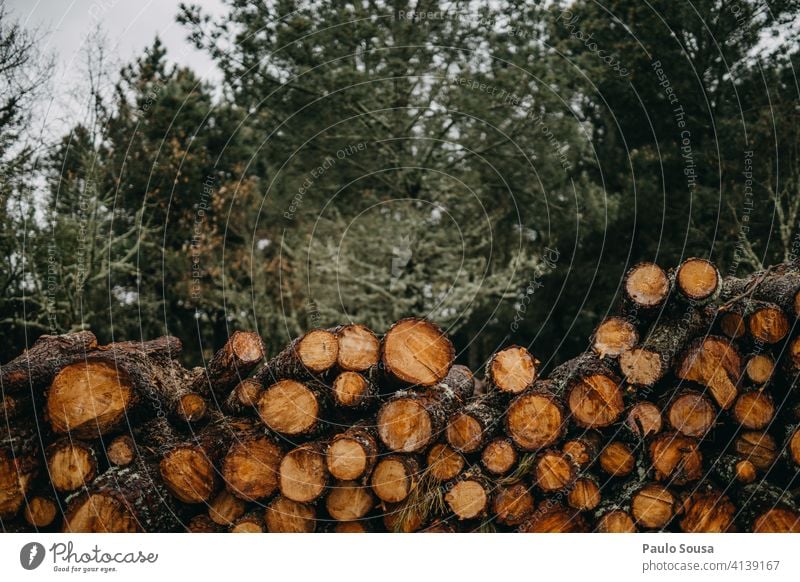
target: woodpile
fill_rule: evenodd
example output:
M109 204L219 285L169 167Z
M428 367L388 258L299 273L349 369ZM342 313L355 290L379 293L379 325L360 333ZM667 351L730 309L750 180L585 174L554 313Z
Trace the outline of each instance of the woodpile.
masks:
M784 263L742 279L722 276L710 261L692 258L670 271L650 262L634 266L623 280L621 308L598 324L585 352L544 372L545 366L523 346L504 346L487 358L479 383L468 368L455 363L455 348L439 326L418 318L402 319L380 337L360 324L310 330L270 358L260 336L238 331L201 367L186 370L178 361L182 343L174 337L99 345L91 332L42 337L23 354L0 367L0 523L4 531L127 532L446 532L469 531L566 532L800 532L800 400L796 386L800 367L800 336L794 328L800 313L800 267Z

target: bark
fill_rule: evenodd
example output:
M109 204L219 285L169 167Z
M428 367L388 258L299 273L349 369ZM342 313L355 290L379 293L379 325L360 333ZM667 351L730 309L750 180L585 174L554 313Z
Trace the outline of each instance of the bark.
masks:
M258 371L256 377L265 387L284 379L305 380L322 376L334 367L337 361L338 351L338 341L335 334L327 330L315 329L294 340L283 350Z
M786 313L794 317L800 316L800 273L794 265L785 264L755 273L745 278L727 277L724 282L721 298L726 303L735 302L743 298L747 298L775 303Z
M226 342L213 356L205 368L205 373L197 376L191 386L191 390L206 395L211 395L221 402L224 401L234 387L245 379L256 366L265 358L265 347L260 337L254 332L235 331Z
M743 459L737 455L726 454L720 456L711 463L710 471L712 476L720 483L732 488L751 483L757 479L757 469L749 460Z
M236 416L243 416L256 414L258 402L263 392L263 386L255 379L244 379L232 389L225 399L223 406L223 410L228 414Z
M600 360L594 354L586 353L568 361L554 369L549 378L556 394L563 398L572 415L572 420L579 426L586 428L604 428L616 422L624 411L623 391L618 377Z
M800 510L796 502L788 492L764 482L744 486L737 494L737 503L740 509L737 518L741 530L756 533L800 533Z
M497 431L500 423L501 411L500 407L492 396L483 396L470 401L450 417L445 433L448 443L457 451L467 454L474 453L483 449L491 438Z

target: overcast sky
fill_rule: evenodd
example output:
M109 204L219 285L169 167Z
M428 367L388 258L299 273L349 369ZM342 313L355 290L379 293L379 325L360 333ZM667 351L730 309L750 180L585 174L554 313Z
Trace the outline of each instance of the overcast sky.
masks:
M110 55L122 65L138 56L158 35L166 46L171 61L192 67L197 74L206 79L215 79L216 73L213 64L205 54L192 48L185 39L186 30L174 21L180 0L7 0L6 4L12 16L27 28L38 30L43 39L43 49L54 56L57 67L52 81L56 87L75 88L81 68L81 50L90 32L99 25L108 37ZM42 105L41 120L52 126L62 120L67 113L69 106L64 97L64 93L56 90L52 102ZM195 0L214 15L225 11L221 0Z

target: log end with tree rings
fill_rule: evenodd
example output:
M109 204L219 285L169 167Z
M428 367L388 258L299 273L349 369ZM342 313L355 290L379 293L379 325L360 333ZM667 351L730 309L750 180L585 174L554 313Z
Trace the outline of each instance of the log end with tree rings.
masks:
M762 430L768 427L768 426L775 416L776 410L774 402L772 398L767 392L760 390L752 390L740 394L737 398L732 410L734 418L743 428L754 430Z
M536 486L542 491L546 493L551 493L563 490L573 483L577 475L577 467L568 456L559 450L553 449L544 452L539 455L535 461L533 469L533 480Z
M663 429L663 420L661 411L657 405L651 402L644 401L633 405L628 411L625 417L624 423L626 429L637 441L644 440L657 434Z
M387 402L380 408L377 419L378 431L381 440L389 450L397 452L413 452L420 451L430 443L434 435L434 423L432 417L422 402L413 398L397 398Z
M629 513L621 509L615 509L603 513L598 519L594 530L599 533L637 533L636 525L633 519Z
M344 325L336 331L338 342L338 348L337 363L339 368L344 371L363 372L378 364L380 357L380 341L372 331L363 325L356 324Z
M460 474L466 465L466 462L463 456L448 445L444 443L437 443L432 446L428 452L426 461L427 465L426 472L432 479L438 482L444 482L452 480Z
M280 446L267 436L260 436L236 439L223 459L222 468L222 475L229 492L246 501L254 501L264 499L272 495L278 489L278 475L282 453Z
M176 498L185 503L202 503L208 501L214 492L217 480L217 470L205 452L189 445L181 445L167 452L159 464L160 473L165 486Z
M94 438L108 433L124 423L127 412L135 402L136 398L133 386L127 374L109 363L98 361L89 361L72 364L65 367L55 376L48 392L46 406L47 416L54 431L61 434L68 433L77 438Z
M429 387L437 384L445 378L455 358L455 352L451 342L438 326L428 321L415 318L407 318L399 321L388 330L383 339L382 350L382 361L386 373L403 383L413 386Z
M652 310L663 304L669 293L670 286L669 279L665 271L659 266L653 263L643 262L630 269L625 277L624 288L625 297L633 306L647 310Z
M791 509L783 507L777 507L768 510L754 520L752 528L754 533L800 533L800 513Z
M684 353L676 366L676 374L678 378L699 383L707 388L720 408L727 410L732 406L738 393L737 385L741 377L742 371L741 357L735 347L726 339L714 336L707 336L694 341Z
M282 496L278 496L270 502L265 511L264 520L269 533L313 533L316 528L317 517L315 507L311 505L294 501Z
M52 484L56 491L63 493L71 492L83 487L94 479L98 470L98 461L94 448L88 444L80 441L68 438L62 438L49 446L46 453L47 468Z
M729 531L733 524L737 509L728 496L718 491L712 489L705 491L694 491L682 502L682 516L679 522L680 530L687 533L724 533Z
M566 419L563 409L555 397L544 392L531 391L523 394L514 399L509 406L505 420L507 434L521 450L532 451L553 445L561 436L565 429Z
M747 331L746 323L744 317L740 313L733 311L724 312L720 311L719 322L720 329L724 335L732 339L738 339L744 336Z
M678 269L676 275L676 286L680 294L685 298L691 301L702 302L712 298L720 288L721 282L720 274L714 265L709 260L698 258L690 258L683 262Z
M624 443L619 441L613 441L604 447L599 456L599 462L602 469L611 476L616 477L624 477L632 473L636 464L636 457L630 447Z
M748 460L760 471L766 471L772 467L778 457L778 447L775 440L769 433L756 431L744 431L735 438L734 446L735 451L741 459Z
M64 532L87 533L136 533L141 531L133 515L129 511L125 504L109 494L94 494L86 497L84 501L67 513L64 525Z
M747 328L751 336L757 341L769 344L774 344L779 342L788 334L790 327L790 323L788 318L784 312L776 305L767 303L759 303L747 317Z
M744 484L749 484L754 482L758 476L756 467L750 460L744 459L737 462L735 466L735 476L738 481Z
M645 485L633 494L631 498L631 514L637 526L647 529L661 529L669 524L676 512L677 500L671 491L663 485L655 483L650 483Z
M321 405L319 392L313 389L305 383L295 380L287 379L280 381L264 390L258 402L258 413L263 422L273 431L289 436L303 435L314 431L320 421Z
M493 355L487 367L487 376L492 385L499 391L510 394L518 394L531 387L537 377L537 368L539 363L530 353L527 349L519 346L511 346L498 352Z
M334 402L339 406L347 408L354 408L364 406L369 404L373 397L369 381L361 373L350 371L345 371L337 376L332 385L332 391Z
M109 444L106 449L106 455L110 463L114 465L123 467L128 465L134 461L136 457L137 447L136 443L130 435L121 435L114 438Z
M420 466L414 457L403 455L389 455L382 458L377 462L370 478L371 487L377 497L381 500L388 503L398 503L405 500L411 493L416 486L420 476Z
M371 469L377 454L377 444L370 431L363 427L355 426L342 433L338 434L331 440L326 453L326 462L329 472L335 478L342 481L351 481L360 479L369 473Z
M325 504L328 514L337 521L352 521L364 518L375 506L375 500L368 486L352 481L335 481L331 487L330 491L326 497Z
M26 504L23 513L23 517L28 524L36 528L45 528L52 525L60 514L60 510L58 505L53 497L38 495L30 498Z
M657 479L678 486L700 479L703 474L703 457L697 440L678 433L668 432L657 435L649 444L649 454Z
M219 493L217 493L209 503L209 507L208 511L210 519L217 524L226 527L231 527L240 518L245 514L247 507L246 503L223 488Z
M588 433L588 432L576 437L565 441L562 446L562 450L579 468L584 469L595 461L599 453L598 448L601 444L599 437L596 433Z
M281 461L279 467L279 488L282 495L288 499L302 503L310 503L322 496L328 483L329 475L322 445L318 443L310 443L296 448L288 452Z
M445 502L454 515L460 520L464 520L475 519L486 514L489 508L490 500L490 491L487 487L486 482L476 479L468 478L464 478L457 481L448 491L445 495Z
M671 427L682 434L691 437L702 437L712 429L717 420L718 413L713 404L707 396L692 390L685 390L677 393L667 406L666 417Z
M591 374L578 379L570 385L567 398L567 404L575 422L580 426L586 428L603 428L609 426L618 420L624 411L623 391L619 383L612 378L604 374Z
M229 530L230 533L264 533L266 529L265 523L263 518L259 512L254 511L242 516L236 520Z
M512 484L498 486L494 492L491 511L496 521L504 526L515 527L521 525L533 512L535 508L535 501L529 487L522 482L517 482Z
M208 413L208 407L207 403L203 397L196 393L188 393L180 396L176 404L175 411L176 416L187 423L195 423L204 419Z
M620 356L621 354L634 348L640 339L635 325L625 318L616 316L612 316L604 319L594 332L592 347L594 351L600 358L604 358L608 357L613 358Z
M567 501L569 506L579 511L592 511L599 505L602 499L600 487L594 479L586 477L582 477L577 479L567 495Z
M634 348L624 352L619 357L620 369L628 382L638 386L651 386L660 380L666 372L666 368L660 354L645 348Z
M577 511L551 501L541 504L517 530L521 533L581 533L589 531L585 520Z
M338 356L338 341L336 335L329 331L320 329L310 331L303 336L295 347L296 355L302 365L309 374L320 374L327 371L336 364Z
M247 370L244 374L250 371L255 366L265 358L265 346L260 336L256 332L242 331L234 331L227 342L230 346L231 358L234 363L230 368L236 368L241 365Z
M333 533L368 533L369 531L367 527L363 521L351 521L347 522L337 522L333 527Z
M497 476L505 475L513 469L517 462L518 456L511 440L504 437L500 437L489 442L483 450L481 454L481 463L486 470L491 474Z
M775 368L775 360L768 354L755 354L749 358L745 366L745 373L750 382L756 385L762 385L767 383L771 378Z

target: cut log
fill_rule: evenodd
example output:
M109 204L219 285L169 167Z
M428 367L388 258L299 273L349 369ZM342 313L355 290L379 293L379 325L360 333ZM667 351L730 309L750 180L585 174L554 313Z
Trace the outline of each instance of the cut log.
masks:
M550 376L556 394L563 397L575 423L582 428L604 428L616 422L624 413L623 390L619 380L604 363L592 354L587 353L566 362L555 369Z
M212 394L220 402L224 401L234 387L245 379L250 373L265 357L265 347L259 335L254 332L235 331L226 342L213 356L205 367L205 373L197 376L192 384L191 389L197 393Z
M537 369L540 363L537 359L533 357L526 348L518 346L511 346L494 354L487 364L486 371L487 381L499 392L509 394L518 394L532 387L537 377Z
M366 524L362 521L352 521L348 522L337 522L332 525L331 533L369 533L369 530Z
M129 465L135 460L137 453L137 446L133 439L130 435L119 435L110 442L106 449L106 456L110 464L123 467Z
M623 436L637 444L644 440L654 436L662 431L663 425L663 419L659 407L653 403L648 401L641 401L631 406L628 410L624 418L623 427Z
M648 483L634 492L631 498L631 515L637 525L643 528L659 530L665 528L675 515L677 508L677 500L671 491L666 487L657 483Z
M786 264L755 273L746 278L726 277L723 288L722 299L729 303L744 298L776 303L785 313L791 314L793 318L800 316L800 272L792 265Z
M776 344L786 337L790 328L790 323L786 314L776 304L765 302L751 302L749 313L746 321L748 330L751 336L758 342L769 344Z
M288 499L302 503L310 503L316 500L324 493L329 477L325 459L326 444L317 442L303 445L288 452L281 461L279 468L279 486L281 494Z
M703 394L694 390L680 389L665 399L665 416L670 426L675 430L686 436L700 438L707 434L714 426L717 421L717 411L711 400Z
M587 523L580 513L570 508L566 508L562 505L549 500L541 506L517 529L521 533L582 533L588 531Z
M369 475L376 459L378 449L373 430L365 422L351 427L344 432L333 437L326 453L326 462L330 474L337 479L343 481L353 481L361 479Z
M387 531L397 533L410 533L419 531L425 526L427 519L427 513L418 504L414 505L408 501L398 504L390 504L386 506L382 519L385 527Z
M580 511L592 511L599 505L602 499L600 486L596 479L588 476L584 476L577 479L572 487L569 491L567 498L568 505L574 509Z
M656 479L678 486L700 479L703 474L703 457L696 440L679 433L667 432L654 437L649 446L650 457L655 473Z
M566 416L559 399L547 392L534 389L516 397L510 404L505 419L505 425L506 433L521 450L532 451L551 446L563 435L566 423Z
M338 375L335 379L332 385L333 402L338 406L349 409L364 409L369 407L376 403L376 397L377 391L375 385L363 375L357 372L349 371L345 371Z
M694 491L682 502L682 516L679 523L680 530L687 533L724 533L729 531L732 527L737 510L735 506L727 495L713 488L700 491Z
M735 347L726 339L714 336L700 337L693 342L680 358L676 367L676 375L681 379L696 382L708 388L716 403L724 410L729 409L735 401L737 394L737 384L742 374L741 358Z
M58 371L65 366L81 360L87 352L97 348L97 339L91 331L82 331L74 333L56 336L48 335L43 335L28 349L24 351L21 355L0 367L0 385L6 393L11 393L25 391L37 392L49 385Z
M698 258L691 258L684 261L678 268L675 275L675 287L680 297L695 304L701 304L713 300L719 295L722 284L722 279L716 267L709 260Z
M265 389L258 400L258 412L259 416L266 426L277 433L290 437L313 437L322 432L325 427L324 416L328 407L325 387L312 381L301 382L297 380L286 379L278 382Z
M229 529L230 533L265 533L265 521L260 512L252 511L237 519L236 521Z
M786 440L785 453L788 460L792 466L796 468L800 467L800 425L788 426L786 432L787 436Z
M597 519L595 531L599 533L637 533L636 525L633 519L629 513L621 509L613 509L604 513Z
M639 341L639 335L636 326L630 321L622 317L612 316L604 319L594 332L592 343L592 347L595 353L601 358L615 358L621 355L621 354L634 348Z
M338 339L337 365L342 371L364 372L377 365L380 359L380 342L375 334L367 327L357 324L350 324L332 330Z
M460 452L467 454L474 453L484 448L490 439L497 430L501 414L499 408L491 396L484 396L472 400L452 415L449 420L445 433L446 438L451 447Z
M577 465L571 461L570 457L559 450L555 449L551 449L538 455L533 468L533 480L535 485L545 493L551 493L563 490L571 486L577 477Z
M589 431L584 431L578 436L565 441L562 447L562 451L581 469L585 469L597 459L602 443L602 437L597 433Z
M397 322L385 333L382 345L382 362L384 370L388 376L404 384L412 386L431 387L444 380L453 363L455 352L451 342L439 327L428 321L415 318L407 318Z
M513 484L497 486L492 502L492 513L497 523L510 527L516 527L524 523L531 515L535 508L534 498L529 489L523 482L518 482Z
M38 432L32 427L24 427L13 424L0 426L0 520L8 520L16 516L23 506L37 476L41 465L39 453L40 442Z
M636 265L628 271L624 280L623 291L628 310L637 313L654 311L664 303L669 295L670 287L669 279L665 271L654 263L644 262Z
M63 493L68 493L88 485L96 476L98 472L98 463L97 454L93 446L85 442L64 437L49 445L46 450L46 460L49 478L56 491Z
M221 526L228 527L232 526L235 522L245 514L247 507L245 502L223 488L210 502L208 512L210 519L215 523Z
M743 392L738 396L732 411L734 419L745 428L753 430L762 430L768 427L768 426L775 416L776 410L772 397L766 392L758 389Z
M489 480L477 469L473 468L460 475L455 483L445 495L445 502L449 508L459 520L475 519L486 515L491 505L491 495L493 488Z
M256 378L265 386L271 385L280 380L288 379L303 380L322 375L334 367L337 361L339 344L336 335L331 331L319 329L315 329L298 338L272 359L256 374Z
M636 456L629 446L620 441L612 441L601 450L599 458L599 462L602 469L608 474L614 477L624 477L632 473L636 465Z
M240 433L227 452L222 462L222 476L229 492L245 501L256 501L268 498L278 490L278 476L280 463L283 455L281 448L275 441L261 430L251 428Z
M753 431L745 431L735 438L734 448L739 457L749 461L758 469L762 471L766 471L770 469L777 460L779 451L775 439L769 434L765 432Z
M475 394L476 388L476 381L474 375L467 366L457 364L452 366L444 379L440 385L453 392L458 399L462 402L466 402Z
M212 521L208 514L200 514L191 518L185 529L187 533L222 533L223 529L222 527Z
M513 469L517 462L518 456L510 438L500 437L489 442L483 450L481 456L481 462L483 466L491 475L500 476L507 474Z
M691 338L705 334L711 324L713 313L711 309L689 306L682 309L673 309L655 322L641 345L620 355L619 360L620 368L629 383L639 386L653 386L664 377L671 368L676 357L686 346Z
M417 485L420 478L421 469L419 461L414 456L393 454L381 458L375 466L370 479L372 489L377 497L381 500L388 503L398 503L406 499Z
M743 306L739 305L734 305L727 307L721 308L718 312L719 327L723 334L729 338L734 339L741 339L747 332L747 328L745 319Z
M60 511L57 503L51 492L40 492L39 494L31 495L28 499L23 511L23 517L26 523L35 528L47 528L55 524L60 516Z
M430 448L427 455L427 465L426 472L435 482L444 482L452 480L460 474L466 465L466 462L463 456L448 445L444 443L437 443Z
M326 506L329 516L338 521L352 521L364 518L375 506L375 500L369 488L361 483L352 481L336 481L333 485L330 492L326 498Z
M748 380L752 383L759 386L767 383L771 378L775 368L775 360L768 354L760 353L762 354L755 354L749 358L745 366L745 373Z
M737 519L742 524L741 530L756 533L800 533L800 510L790 494L780 488L762 482L745 486L738 492L737 501L740 509Z
M68 498L63 531L69 533L101 533L168 532L177 531L181 524L181 512L161 484L157 465L144 461L138 461L126 467L113 467L95 479L87 490L77 492Z
M294 501L282 496L278 496L266 507L265 518L267 529L270 533L314 533L316 526L316 511L312 505Z
M230 415L242 416L257 412L258 403L263 391L263 385L257 380L252 378L243 380L233 388L225 399L223 406L223 410Z
M721 483L728 484L732 486L748 484L754 482L757 477L757 469L748 459L742 459L737 455L726 454L720 456L713 461L710 470L713 476Z

